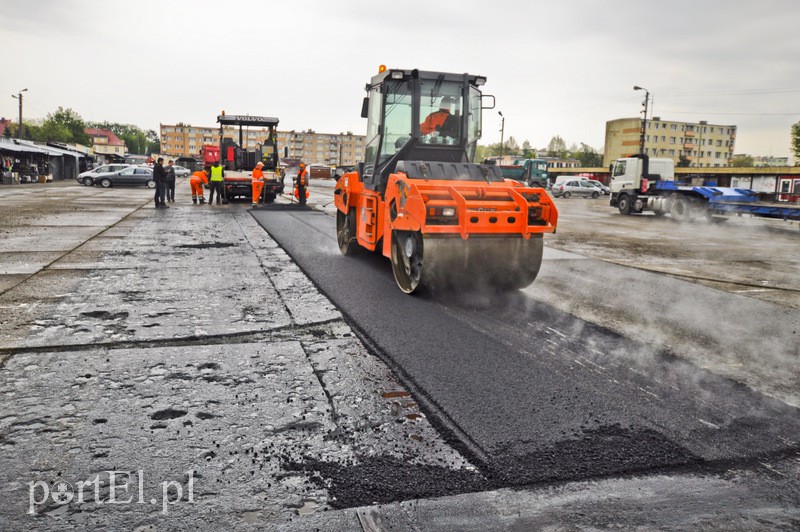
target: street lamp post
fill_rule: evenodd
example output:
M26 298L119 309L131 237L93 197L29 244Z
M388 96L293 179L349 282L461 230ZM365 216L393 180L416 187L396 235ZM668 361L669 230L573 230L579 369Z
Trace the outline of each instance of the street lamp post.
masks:
M644 108L642 120L642 124L640 140L640 154L644 155L645 151L645 136L647 116L648 109L649 95L649 91L642 87L638 86L634 86L633 89L637 91L642 90L646 92L644 103Z
M18 99L19 103L19 122L18 135L18 139L22 139L22 125L23 103L23 97L22 92L29 90L26 88L19 91L18 95L12 95L12 98Z
M503 112L498 111L498 113L501 117L502 121L501 122L501 163L502 165L504 154L504 117L502 113Z

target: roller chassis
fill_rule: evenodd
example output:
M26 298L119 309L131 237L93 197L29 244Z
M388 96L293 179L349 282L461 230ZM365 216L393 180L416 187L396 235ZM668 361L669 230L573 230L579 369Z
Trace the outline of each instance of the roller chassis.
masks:
M544 233L555 231L558 212L544 189L526 187L511 179L489 183L443 180L421 180L410 178L407 173L401 171L391 174L384 194L365 188L356 171L340 177L334 192L337 211L337 240L342 253L351 254L358 247L377 252L390 259L397 284L405 293L413 293L419 289L488 288L504 290L517 289L528 285L536 278L541 262ZM450 209L452 216L441 216Z

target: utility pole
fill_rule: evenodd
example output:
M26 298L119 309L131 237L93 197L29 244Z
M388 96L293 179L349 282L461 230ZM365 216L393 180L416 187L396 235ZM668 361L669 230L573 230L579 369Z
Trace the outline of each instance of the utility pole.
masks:
M23 97L22 92L29 90L26 88L19 91L18 95L12 95L12 98L18 99L19 103L19 122L18 135L18 139L22 139L22 131L23 127L22 123L23 109Z
M498 111L498 113L501 117L502 120L501 123L501 164L503 163L504 151L504 117L502 113L503 112Z
M644 156L645 150L645 136L647 116L648 109L649 95L649 91L642 87L638 86L634 86L633 89L637 91L640 90L644 90L646 94L645 99L643 104L644 108L642 120L641 132L640 141L640 154Z

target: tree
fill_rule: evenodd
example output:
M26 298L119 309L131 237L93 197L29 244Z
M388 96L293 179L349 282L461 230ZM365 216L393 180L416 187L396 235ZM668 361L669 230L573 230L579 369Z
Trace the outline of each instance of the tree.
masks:
M679 167L690 167L691 163L690 159L684 155L680 154L679 156L679 160L676 166Z
M792 125L791 133L792 141L792 149L794 156L794 161L796 166L800 166L800 120L798 122Z
M44 140L78 143L81 144L90 144L90 137L85 133L86 125L85 121L76 112L69 108L65 109L60 106L54 113L48 114L42 126L44 136L48 138Z
M580 148L572 151L572 157L580 161L580 167L598 167L603 166L603 157L592 147L584 143L580 143Z
M504 154L509 155L514 154L520 151L520 148L517 142L513 136L509 136L505 143L505 147Z
M146 137L148 144L147 150L147 154L150 155L154 153L160 153L160 140L158 134L153 130L146 130Z
M557 136L552 137L548 144L547 151L547 156L552 157L564 158L568 155L566 143L560 136L556 135Z
M731 165L734 167L754 167L754 160L752 156L744 154L746 155L738 155L734 156Z

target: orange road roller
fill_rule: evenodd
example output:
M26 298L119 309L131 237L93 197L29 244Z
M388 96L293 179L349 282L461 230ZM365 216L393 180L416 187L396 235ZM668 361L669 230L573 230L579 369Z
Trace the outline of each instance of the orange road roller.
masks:
M333 192L337 211L337 240L342 254L349 255L359 246L390 258L396 283L402 291L475 289L512 290L529 286L537 276L542 260L543 234L556 232L558 212L545 189L527 187L516 181L503 178L497 165L473 163L481 129L481 116L483 108L493 108L494 98L480 92L486 78L474 75L382 68L367 86L361 116L368 119L365 158L356 168L340 177Z

